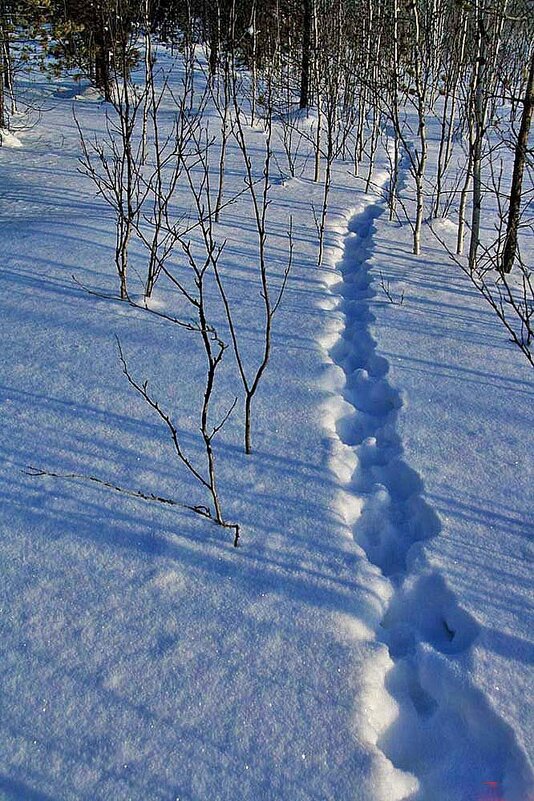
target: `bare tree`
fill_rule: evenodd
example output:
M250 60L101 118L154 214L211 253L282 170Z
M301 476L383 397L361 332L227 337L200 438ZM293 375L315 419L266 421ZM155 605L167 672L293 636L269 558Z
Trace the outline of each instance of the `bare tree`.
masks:
M138 220L143 199L140 182L141 168L143 160L143 141L136 133L138 118L145 101L146 86L142 92L137 91L129 76L129 50L124 41L115 56L122 61L117 66L114 90L111 94L111 112L106 109L106 137L101 139L96 135L92 138L87 137L75 116L82 148L82 155L80 159L80 169L96 186L97 192L115 213L115 262L120 284L120 299L128 300L128 257L130 241Z
M215 386L217 371L222 361L226 346L212 326L207 323L204 290L204 282L211 259L198 263L191 247L185 249L196 277L198 292L196 296L191 295L191 300L198 313L198 324L197 329L203 342L206 359L206 369L205 384L200 407L200 429L203 441L206 465L204 469L196 465L183 447L178 430L171 417L162 407L150 390L147 379L141 383L132 376L121 345L118 340L119 353L123 371L129 383L161 419L169 431L176 455L179 461L196 480L208 493L211 499L212 508L199 506L192 508L205 516L212 518L220 527L234 531L233 546L238 547L240 532L238 524L229 523L223 515L218 489L215 456L213 445L214 439L224 426L235 406L236 399L221 419L214 426L210 422L210 408Z
M426 129L427 95L428 85L424 71L424 49L422 39L423 35L417 0L414 0L411 5L413 20L413 55L414 81L418 124L417 127L418 149L409 149L410 159L412 164L416 187L416 213L414 229L414 238L413 251L416 255L420 253L421 243L421 230L424 212L424 181L428 152Z
M324 129L324 146L318 140L317 147L324 159L323 195L320 214L317 220L317 226L319 243L318 264L322 264L329 197L331 188L333 163L340 150L339 141L342 130L340 123L340 111L342 100L344 78L341 59L342 53L343 3L337 0L334 6L330 7L328 17L321 20L322 47L317 47L315 52L316 78L319 83L317 91L317 101ZM315 178L319 178L317 168ZM319 31L315 23L315 31Z
M472 196L471 233L469 252L469 262L471 270L475 269L480 232L480 220L482 201L482 157L485 132L487 108L486 88L487 74L488 42L487 24L482 0L476 0L475 14L477 35L476 40L476 52L474 78L473 103L473 134L470 161L472 168L472 181L473 185Z
M196 318L195 328L199 332L203 347L206 367L205 385L200 412L200 429L203 441L206 464L206 470L204 475L186 459L178 441L176 430L168 416L163 415L148 393L146 384L140 385L130 381L166 423L170 430L178 457L209 492L213 503L213 515L218 525L235 530L235 546L238 542L239 527L226 521L223 515L217 487L216 463L213 442L229 418L237 402L236 397L220 420L215 425L210 422L211 405L216 385L216 379L227 347L208 318L206 284L211 271L217 272L217 265L225 246L215 242L213 227L215 218L211 208L211 195L209 165L209 155L210 141L205 130L195 128L190 130L187 140L188 148L180 154L190 191L196 205L201 241L200 248L190 241L186 234L181 234L177 237L190 269L192 280L188 282L164 266L163 269L167 277L195 312Z
M148 80L146 91L149 97L148 110L151 124L150 153L152 157L149 163L151 170L148 176L142 177L144 205L149 205L149 211L138 216L135 226L137 234L145 246L149 254L145 287L145 299L149 299L164 267L172 255L182 230L183 215L178 218L173 217L172 206L176 188L183 169L183 158L191 139L201 123L208 95L207 89L198 97L196 109L193 102L195 61L193 52L189 51L184 55L183 64L184 74L181 81L181 91L179 95L168 88L171 74L161 75L162 87L157 90L152 66L147 72ZM175 121L170 132L165 135L160 118L160 109L165 100L172 103L176 109ZM190 228L186 221L183 228Z
M224 60L224 64L223 71L217 82L216 87L212 85L212 96L220 118L220 135L219 139L220 143L218 173L218 186L214 212L215 221L219 222L223 204L226 158L228 143L230 135L230 60L227 54ZM253 99L255 90L253 87Z
M233 348L245 395L245 434L244 438L245 452L250 455L252 448L252 403L268 364L271 352L273 320L283 298L292 264L293 252L292 221L288 230L289 244L287 264L279 288L273 293L269 274L267 249L269 234L267 213L269 205L270 177L272 157L271 143L273 131L272 108L269 96L269 84L267 80L267 95L265 125L265 140L262 179L258 182L254 177L251 157L239 97L239 85L234 67L232 71L232 100L233 108L232 131L242 156L245 173L244 181L252 204L253 216L257 234L257 259L259 274L260 294L263 304L264 314L262 330L262 352L259 362L252 370L246 364L245 358L238 334L238 328L218 265L214 262L214 271L225 309L230 331Z
M171 417L162 407L160 403L153 395L146 380L141 383L133 377L127 362L122 346L117 337L117 343L123 372L128 382L158 416L168 429L177 459L202 488L208 492L212 505L189 504L155 494L123 487L104 479L86 474L74 473L59 473L31 466L25 472L33 476L50 476L55 478L85 480L108 488L128 496L171 506L185 508L211 520L218 525L233 532L233 546L238 547L240 540L240 528L238 524L229 522L223 517L216 479L213 441L224 426L235 405L235 401L219 422L211 428L209 421L210 404L215 386L215 377L226 347L218 337L216 331L205 321L205 309L202 291L198 295L194 300L199 313L197 326L184 325L200 334L204 342L207 359L206 372L206 380L200 410L201 430L206 461L206 469L199 468L185 451L178 430ZM204 268L195 263L194 270L200 277L200 283L203 283ZM179 320L174 321L181 325Z
M444 191L445 177L451 161L453 152L453 135L457 121L459 86L462 78L465 74L465 56L469 25L469 13L465 6L459 6L456 14L452 16L452 23L447 33L448 41L444 42L441 49L440 79L443 83L440 92L444 98L440 120L440 141L436 171L436 180L432 208L432 214L435 218L441 213L446 213L451 201L451 192L442 207L442 198Z
M517 268L512 277L501 270L503 246L506 214L502 208L499 213L496 235L493 241L488 244L479 243L477 250L477 259L474 264L469 257L463 257L455 254L441 236L432 228L434 235L448 252L449 256L468 278L477 291L491 307L512 341L524 355L529 363L534 367L534 284L531 270L523 260L519 248L516 255ZM500 174L496 181L496 190L498 193L501 178ZM527 222L530 236L533 234L531 221Z

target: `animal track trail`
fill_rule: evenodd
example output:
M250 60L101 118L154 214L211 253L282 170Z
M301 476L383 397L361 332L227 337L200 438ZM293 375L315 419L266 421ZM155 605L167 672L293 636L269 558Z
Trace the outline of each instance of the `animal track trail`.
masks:
M440 574L427 564L418 544L437 536L442 529L438 516L423 497L424 487L420 476L404 460L402 443L397 432L397 416L404 403L400 394L388 381L389 363L377 351L370 326L376 321L371 307L376 296L373 277L376 224L384 209L380 203L371 202L350 220L344 239L342 257L337 266L341 279L332 289L343 317L338 339L328 349L328 358L342 378L332 399L329 427L337 441L332 467L343 489L343 504L351 506L344 515L367 558L391 584L392 595L376 636L388 649L390 665L384 676L384 707L392 696L399 712L393 723L381 721L379 710L372 728L379 733L375 744L396 768L416 777L419 787L413 794L396 796L406 801L477 801L486 780L497 781L504 799L522 801L527 773L522 754L506 724L492 711L481 691L468 683L465 661L480 629L475 620L462 608ZM376 677L371 682L376 696Z
M374 248L375 221L383 211L378 204L370 204L365 210L350 221L340 268L342 280L339 290L340 308L345 318L345 326L339 341L330 352L331 359L344 371L345 383L342 394L347 412L337 420L336 431L341 442L355 451L358 461L349 486L355 494L365 496L366 503L355 532L369 559L394 581L406 571L407 552L417 540L433 536L439 531L439 521L419 499L422 483L417 474L403 462L401 444L395 429L396 416L403 403L400 395L387 381L388 362L376 353L376 347L369 328L375 320L369 305L376 294L372 284L370 259Z

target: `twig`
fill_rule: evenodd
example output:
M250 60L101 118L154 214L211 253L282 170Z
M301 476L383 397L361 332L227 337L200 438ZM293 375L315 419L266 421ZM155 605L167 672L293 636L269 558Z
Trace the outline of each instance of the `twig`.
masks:
M94 476L90 475L75 473L57 473L52 471L41 469L30 465L22 472L26 475L34 477L51 477L66 480L78 480L90 482L103 486L131 497L148 501L187 509L203 516L209 519L213 519L210 509L202 505L190 505L171 499L160 496L153 493L145 493L141 491L125 488Z
M148 493L119 486L95 476L76 473L59 473L39 468L30 465L21 473L33 477L50 477L65 480L84 481L99 485L133 498L175 507L186 509L211 521L215 524L234 532L233 547L240 547L240 528L238 524L219 522L213 517L210 509L202 505L191 505L172 499L156 495L155 493Z
M403 288L398 299L395 298L392 293L391 290L390 280L384 278L382 271L379 271L380 279L380 287L388 299L391 304L396 305L402 305L406 294Z

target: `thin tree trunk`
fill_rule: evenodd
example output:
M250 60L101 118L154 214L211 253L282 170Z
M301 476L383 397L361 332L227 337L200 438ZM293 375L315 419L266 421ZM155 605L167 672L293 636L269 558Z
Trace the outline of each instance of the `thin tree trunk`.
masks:
M145 96L143 109L142 126L142 147L141 162L145 165L148 155L148 121L150 108L150 104L153 98L153 93L151 83L153 82L152 61L152 47L150 17L150 0L145 0L144 11L144 33L145 91Z
M379 134L379 127L380 113L376 104L373 109L373 122L371 131L369 153L369 161L365 189L366 194L370 191L374 170L376 153L378 148Z
M245 454L250 455L252 451L251 436L251 412L252 396L247 392L245 399Z
M523 110L516 148L513 174L510 195L507 229L501 269L505 273L510 273L512 269L517 250L517 243L520 218L523 176L528 148L528 142L534 104L534 49L531 56L530 69L525 93Z
M256 19L256 4L253 0L251 17L252 37L252 64L251 66L252 82L251 113L251 124L253 127L255 123L256 109L257 81L257 42Z
M398 79L399 57L399 0L394 0L393 9L393 61L392 70L393 87L392 96L394 127L394 149L391 180L390 183L390 196L389 200L390 214L390 220L393 220L395 214L397 203L397 196L399 188L400 152L399 129L399 114L398 110L399 98L399 83Z
M6 49L5 46L7 35L5 28L5 9L3 1L0 5L0 129L4 129L7 128L7 115L5 105L6 92L5 91L5 76L7 75L8 67L5 56ZM0 146L1 144L1 137L0 139Z
M416 215L413 242L414 240L413 251L415 255L419 255L420 249L421 231L424 213L424 180L427 158L426 122L425 118L426 108L426 95L427 89L426 84L423 80L422 69L423 70L421 40L421 30L418 7L415 1L412 8L414 20L415 35L414 64L415 80L417 97L419 152L417 159L417 167L415 175L416 189Z
M314 75L315 89L317 93L317 125L315 151L314 182L319 182L320 178L322 126L323 121L321 87L321 78L319 60L319 38L316 0L311 0L312 6L313 46L313 55Z
M216 9L210 8L209 29L209 43L210 47L209 64L209 73L212 78L215 76L217 70L219 58L220 36L221 21L220 20L220 5L219 0L217 0L215 8Z
M1 74L4 68L4 63L3 58L4 57L0 56L0 129L7 129L7 117L5 109L5 94L4 83L2 79L1 81L2 75ZM0 136L0 145L2 144Z
M461 192L458 216L458 225L456 249L456 255L463 255L465 235L466 216L467 198L472 176L472 149L470 144L468 159L466 166L466 172L464 184Z
M201 430L205 446L208 464L209 484L215 511L216 522L223 525L224 521L219 500L216 481L215 457L212 445L213 434L209 432L209 409L215 381L215 375L218 362L212 351L211 332L205 315L204 298L204 284L205 272L203 271L197 275L197 282L199 289L199 295L198 306L200 327L208 364L205 389L201 413Z
M461 24L461 31L458 51L452 75L447 81L446 92L443 111L436 186L436 191L433 214L436 218L439 215L443 182L452 154L452 141L457 104L458 84L463 65L468 26L468 15L464 13Z
M472 271L475 267L479 243L482 196L482 153L485 124L485 101L486 55L486 33L482 7L479 3L477 10L477 58L475 78L474 97L474 137L472 155L473 194L471 224L471 235L469 251L469 267Z
M216 224L220 221L220 212L223 204L226 155L229 133L229 107L230 67L228 61L226 57L223 81L224 83L224 106L222 111L221 126L221 146L219 162L218 189L214 212Z

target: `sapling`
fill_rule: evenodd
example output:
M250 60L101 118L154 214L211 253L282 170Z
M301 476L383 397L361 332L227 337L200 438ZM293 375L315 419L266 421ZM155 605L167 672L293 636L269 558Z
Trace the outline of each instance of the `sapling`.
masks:
M244 445L246 454L250 454L252 450L252 403L269 362L271 351L273 321L283 297L292 265L293 249L292 219L288 231L288 253L285 271L277 291L273 292L268 267L267 245L269 240L269 234L267 213L270 200L270 176L272 157L271 145L273 130L272 107L269 101L269 81L267 81L267 101L266 105L263 171L261 180L257 182L253 176L251 155L239 100L238 85L234 68L232 72L232 99L233 109L232 132L242 156L245 174L244 181L252 205L253 217L257 234L257 256L260 290L264 313L261 329L262 335L262 353L258 364L251 368L247 364L238 333L237 321L224 285L223 277L218 265L214 263L214 271L223 302L229 326L233 348L245 395Z
M142 138L136 136L138 116L144 104L145 92L137 92L129 76L128 49L124 45L116 55L122 61L120 72L116 70L115 90L111 95L111 111L105 109L106 133L104 137L88 137L74 114L82 149L79 168L94 184L98 193L113 210L115 218L115 263L119 279L121 300L129 300L128 284L129 250L131 238L138 220L143 200L143 194L140 181L143 158L143 147Z

